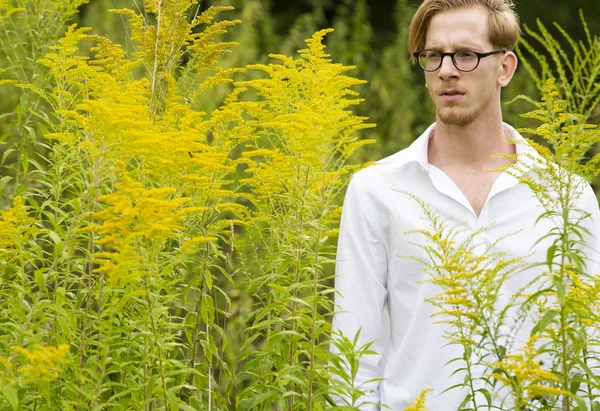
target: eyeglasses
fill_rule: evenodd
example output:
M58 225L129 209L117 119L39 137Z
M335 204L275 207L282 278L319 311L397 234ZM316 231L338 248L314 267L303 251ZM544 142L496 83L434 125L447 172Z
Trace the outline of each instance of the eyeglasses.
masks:
M441 67L444 56L450 56L455 67L462 72L470 72L476 69L479 65L480 59L498 53L505 53L509 50L503 49L499 49L485 53L479 53L474 51L464 50L458 51L451 53L445 53L434 50L426 50L414 52L413 56L417 58L421 67L427 72L432 72L437 70Z

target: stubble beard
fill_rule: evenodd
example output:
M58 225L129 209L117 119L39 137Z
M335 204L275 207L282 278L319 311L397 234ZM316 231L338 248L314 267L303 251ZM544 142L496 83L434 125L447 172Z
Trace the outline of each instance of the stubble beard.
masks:
M460 106L461 102L451 103L439 103L436 107L436 113L438 121L449 125L462 127L470 124L475 120L480 117L483 112L490 106L493 96L493 92L489 91L483 95L480 104L469 109L465 109Z
M439 106L436 110L438 121L449 125L458 126L465 126L471 123L476 117L476 110L466 111L461 112L447 107L439 108Z

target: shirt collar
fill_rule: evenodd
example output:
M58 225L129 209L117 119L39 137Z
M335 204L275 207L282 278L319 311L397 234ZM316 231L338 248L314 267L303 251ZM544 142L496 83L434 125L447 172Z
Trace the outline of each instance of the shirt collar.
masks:
M385 162L396 168L401 167L411 162L418 162L422 169L429 171L431 166L428 160L428 142L436 128L436 123L432 123L406 150L391 157ZM517 158L519 163L527 169L531 169L536 167L540 167L542 157L539 154L528 142L525 138L518 133L513 127L506 123L503 123L503 128L510 142L515 144Z

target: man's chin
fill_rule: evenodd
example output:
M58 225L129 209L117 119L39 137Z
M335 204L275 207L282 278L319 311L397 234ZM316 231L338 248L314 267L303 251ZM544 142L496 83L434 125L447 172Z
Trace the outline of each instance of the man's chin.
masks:
M464 126L470 124L474 119L473 113L463 112L458 112L454 110L451 111L442 109L437 111L437 116L438 122L444 123L449 125L460 126Z

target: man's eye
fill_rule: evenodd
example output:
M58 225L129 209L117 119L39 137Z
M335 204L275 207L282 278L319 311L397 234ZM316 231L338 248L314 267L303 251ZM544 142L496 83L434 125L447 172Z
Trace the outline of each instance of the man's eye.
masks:
M466 60L471 59L475 59L476 57L475 53L466 51L460 51L455 54L455 57L461 59Z
M426 53L426 58L430 60L439 60L440 58L440 54L436 52L428 52L430 53Z

